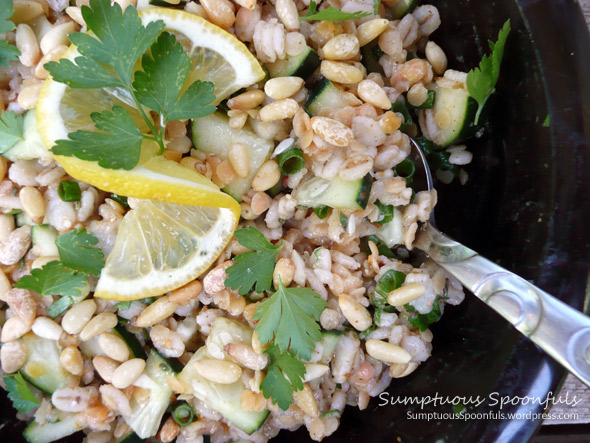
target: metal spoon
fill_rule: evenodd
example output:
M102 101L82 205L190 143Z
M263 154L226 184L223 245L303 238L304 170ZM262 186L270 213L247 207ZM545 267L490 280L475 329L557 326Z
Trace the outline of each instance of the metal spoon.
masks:
M445 235L436 228L433 214L422 230L417 241L431 258L453 276L465 287L506 319L517 329L588 386L590 386L590 318L513 273L505 269ZM418 170L421 161L425 173L428 191L433 188L433 181L429 166L423 153L415 141L411 140L413 148L412 156L417 159L416 166Z

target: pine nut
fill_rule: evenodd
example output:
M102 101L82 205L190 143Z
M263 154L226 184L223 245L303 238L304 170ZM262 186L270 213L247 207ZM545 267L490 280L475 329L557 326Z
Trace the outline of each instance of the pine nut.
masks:
M274 99L278 100L290 97L297 93L303 86L304 82L303 78L290 76L288 77L279 77L268 80L265 84L264 88L265 94Z
M275 9L278 16L288 31L294 31L300 29L299 16L298 9L293 0L277 0L275 5Z
M104 332L98 336L98 344L101 349L107 356L116 361L123 362L129 359L130 354L129 349L124 340L116 334L108 332Z
M63 330L61 326L51 319L47 317L37 317L32 326L32 331L38 336L46 339L58 341L61 336Z
M245 219L246 220L252 220L256 219L259 215L254 214L251 208L250 204L246 203L247 202L242 202L241 204L240 202L241 212L241 218Z
M387 19L379 18L380 19L375 19L365 22L357 27L356 32L357 37L359 41L361 47L367 44L377 38L380 34L386 30L389 25L389 21Z
M41 268L48 263L52 261L59 261L59 256L43 256L35 259L31 264L31 269L39 269Z
M139 377L143 372L146 364L145 360L138 358L134 358L123 363L115 369L112 375L112 385L119 389L124 389L128 387L139 378Z
M250 90L233 97L227 101L228 107L232 110L242 110L244 111L252 109L258 106L263 102L265 98L265 93L261 90Z
M169 298L170 302L176 303L180 305L185 305L191 300L199 296L202 290L203 285L200 281L196 280L190 282L184 286L175 290L170 293Z
M182 159L182 153L178 151L168 149L164 149L163 156L168 160L173 161L177 163Z
M253 370L263 370L268 364L268 354L259 354L254 351L252 347L246 344L235 342L237 343L229 343L225 345L224 349L228 356L234 360L240 365Z
M445 109L441 109L435 112L434 118L436 125L441 129L449 129L452 123L452 117L449 111Z
M406 55L404 49L402 37L400 33L396 28L392 27L388 27L384 32L380 34L378 41L378 45L381 50L392 58L394 62L400 63L405 61Z
M410 362L408 363L393 363L390 367L389 371L389 375L393 378L401 378L406 376L410 374L419 366L419 362Z
M203 377L216 383L225 384L230 384L234 383L240 379L242 372L241 368L234 363L226 361L211 359L202 359L195 362L195 366L198 373Z
M69 334L77 334L82 330L92 317L97 308L96 304L93 299L88 299L76 304L65 313L61 323L62 328Z
M226 270L228 267L233 265L233 260L228 260L218 265L210 271L207 274L203 279L203 287L206 293L210 294L214 294L221 291L225 288L224 282L227 277Z
M86 27L86 24L81 11L81 8L77 6L69 6L65 9L65 13L74 21L79 25L82 27Z
M115 370L119 365L117 362L105 356L96 356L93 360L93 365L95 369L98 373L102 379L108 383L112 383L112 377Z
M402 306L415 300L419 298L425 294L426 288L422 285L418 283L411 283L401 286L400 288L396 289L389 293L387 300L390 305L398 307Z
M409 363L412 357L411 357L410 353L401 347L381 340L368 339L365 344L367 353L372 357L383 362L394 363Z
M252 336L252 347L255 352L259 354L263 353L266 347L262 345L262 344L258 338L256 331L255 331Z
M116 315L112 313L104 312L99 314L89 321L79 334L81 341L87 341L100 334L113 328L118 324L118 320Z
M270 196L264 192L256 192L252 198L250 205L253 214L257 216L261 215L261 214L267 210L270 206L271 201L272 201Z
M153 303L145 308L135 321L135 325L142 328L154 325L159 322L172 315L179 305L169 300L169 296L162 296Z
M326 78L334 82L348 84L352 84L360 82L363 78L363 72L358 67L342 62L326 60L321 61L320 72Z
M267 105L260 109L259 115L259 119L264 122L269 122L273 121L282 120L293 117L299 108L298 103L294 100L290 98L278 100Z
M371 80L363 80L358 84L357 88L357 92L360 98L367 103L379 108L384 109L390 109L392 105L385 91L375 82Z
M13 23L18 24L29 21L45 13L43 5L38 2L30 0L18 0L13 2L14 14L10 19Z
M256 0L234 0L235 3L249 10L253 10L255 8L256 4Z
M186 122L179 120L174 120L166 123L166 135L171 139L178 139L184 137L187 133L187 129Z
M210 21L220 27L225 29L231 27L234 23L236 18L234 12L234 8L232 4L229 0L201 0L201 5L204 9Z
M5 178L7 170L8 170L8 162L6 158L2 157L0 157L0 180L2 180ZM13 218L12 216L9 217Z
M430 41L426 44L425 52L426 58L432 66L436 74L442 75L445 71L447 67L447 57L442 48L434 42Z
M246 178L249 174L249 157L248 152L245 146L241 143L232 143L229 148L228 153L228 158L236 174L241 178Z
M407 94L407 99L409 103L413 106L417 107L422 105L428 98L428 91L425 86L421 83L417 83L410 88Z
M227 159L221 162L217 167L215 173L220 182L225 185L230 183L236 179L237 175L234 170L229 160Z
M306 382L303 389L295 392L293 394L294 401L297 406L302 409L305 414L316 419L319 415L319 409L316 401L312 391L308 384Z
M27 333L31 330L31 325L24 322L17 316L13 316L6 320L6 321L2 327L2 329L0 337L0 341L4 343L11 341L16 340L21 337Z
M339 34L328 41L322 49L322 52L324 59L338 61L352 59L358 55L360 47L358 38L352 34Z
M227 114L229 118L229 126L233 129L239 129L243 128L247 121L249 116L246 111L236 110L229 110Z
M33 219L37 219L42 218L45 214L45 204L43 196L39 190L34 187L30 186L26 186L21 188L19 192L19 198L25 212Z
M250 390L246 389L242 391L241 398L241 408L247 411L251 411L260 412L266 408L267 402L262 392L256 393Z
M310 381L321 377L329 371L329 366L323 364L313 363L304 363L306 370L304 379L302 380L306 383Z
M345 147L351 143L354 137L353 130L338 121L326 117L314 116L311 120L311 126L314 132L318 135L325 141L336 146Z
M291 259L287 258L282 258L278 260L275 266L273 274L273 281L275 288L279 288L279 276L280 280L285 287L289 286L293 280L295 272L295 265Z
M180 430L180 426L175 421L172 417L169 417L164 424L160 430L159 434L159 438L162 443L169 443L173 441L178 435Z
M173 139L166 144L166 149L173 150L171 151L176 151L182 154L186 154L189 153L192 146L192 140L187 136L185 135L180 137Z
M111 385L107 384L108 385L101 385L99 389L101 396L102 403L106 406L112 411L116 411L123 416L129 416L131 413L130 403L128 397L120 390Z
M256 174L252 183L252 189L257 192L262 192L267 190L271 188L278 183L281 177L280 169L275 160L270 160L265 163L261 167Z
M17 317L18 316L25 324L32 325L36 317L37 305L36 301L32 295L31 292L25 289L13 288L6 294L6 302Z
M61 366L69 372L74 375L81 375L83 371L83 358L78 348L74 346L69 346L62 351L60 355L60 362Z
M43 83L35 83L22 88L18 94L17 101L20 107L26 110L35 108L37 103L42 84Z
M40 48L35 33L29 25L25 24L19 24L16 29L15 40L17 48L21 51L21 55L19 57L20 62L25 66L30 67L34 66L39 60L41 56Z
M2 244L0 244L0 263L7 265L12 265L18 263L27 252L31 244L31 228L28 224L14 230Z
M6 298L8 293L12 288L12 286L9 280L3 271L0 268L0 301L2 301L6 302L7 298Z
M371 326L372 322L371 315L367 309L348 295L342 294L338 298L339 306L344 316L355 329L359 331L365 331Z
M27 349L20 341L12 341L8 342L4 342L0 350L0 361L2 369L5 373L10 374L19 370L25 363L27 356Z
M50 51L58 46L63 45L68 46L70 42L68 36L71 33L75 31L75 22L67 22L56 26L52 27L43 37L40 42L40 47L43 54L48 54Z

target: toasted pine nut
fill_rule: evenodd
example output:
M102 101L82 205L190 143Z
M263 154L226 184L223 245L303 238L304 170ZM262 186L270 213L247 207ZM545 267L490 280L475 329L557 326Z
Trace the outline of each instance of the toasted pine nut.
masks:
M191 300L197 297L201 293L202 289L202 283L198 280L194 280L180 288L176 289L170 293L169 298L170 302L176 303L180 305L185 305Z
M240 379L242 371L240 367L233 363L226 361L211 359L205 359L195 362L195 366L198 373L205 378L216 383L225 384L229 384L234 383Z
M224 349L228 356L234 360L239 364L253 370L262 370L268 365L268 354L259 354L254 351L252 347L246 344L235 342L237 343L229 343L225 345Z
M407 99L409 103L413 106L417 107L422 105L428 98L428 91L425 86L421 83L417 83L412 86L409 90L407 94Z
M25 66L30 67L34 66L39 60L41 56L41 53L38 41L34 32L30 26L26 24L19 24L16 29L15 40L17 48L21 51L21 55L19 57L20 62Z
M348 146L352 141L354 137L353 130L336 120L325 117L315 116L311 119L311 126L314 132L327 142L337 146L344 147Z
M357 66L338 61L322 60L320 68L321 74L326 78L334 82L348 84L352 84L360 82L364 76L362 71Z
M97 308L96 304L93 299L88 299L76 304L65 313L61 323L62 328L69 334L77 334L82 330L92 317Z
M244 144L235 142L231 144L228 151L228 158L236 174L241 178L246 178L250 172L249 163L249 157L248 152Z
M93 365L95 369L98 373L102 379L108 383L112 383L112 377L115 370L119 365L117 362L105 356L96 356L93 360Z
M99 346L104 353L109 357L116 361L123 362L129 359L130 354L129 349L124 340L119 336L113 333L108 332L104 332L98 336L98 342Z
M163 156L168 160L169 160L179 163L182 158L182 153L178 151L169 149L165 149L163 153Z
M410 353L401 347L381 340L370 339L365 342L367 353L372 357L383 362L394 363L409 363L412 357L411 357Z
M75 31L75 22L66 22L59 25L52 27L43 37L40 42L40 47L43 54L47 54L53 49L58 46L63 45L69 46L69 40L68 35Z
M159 434L159 438L162 443L168 443L173 441L178 435L180 430L180 426L175 421L172 417L169 417L164 424L160 430Z
M304 380L305 383L323 376L323 375L329 371L329 366L323 364L313 363L304 363L306 370Z
M406 376L410 374L419 366L419 362L410 362L408 363L395 363L391 364L389 371L389 375L393 378L401 378Z
M172 315L179 305L169 300L169 296L162 296L153 303L145 308L135 321L136 326L141 327L146 327L151 326L159 322Z
M145 360L138 358L134 358L123 363L115 369L112 375L112 385L119 389L124 389L130 386L142 374L146 364Z
M31 324L24 323L18 316L14 316L7 319L3 326L0 337L0 341L4 343L11 341L16 340L24 335L31 330Z
M31 264L31 269L39 269L41 268L48 263L52 261L59 261L59 256L55 255L57 256L42 256L35 259Z
M13 312L18 317L25 323L29 325L32 325L35 319L37 310L37 305L36 301L29 290L17 288L13 288L6 294L6 301Z
M267 96L277 100L287 98L292 96L298 92L304 84L304 80L299 77L290 76L288 77L279 77L270 79L265 83L264 90Z
M254 411L259 412L265 409L267 404L267 400L264 397L263 393L261 392L256 393L250 390L246 389L242 391L241 398L241 406L243 410L250 411Z
M398 288L389 293L387 300L390 305L395 306L402 306L415 300L419 298L425 294L426 288L422 285L418 283L409 283Z
M278 16L288 31L292 31L300 29L299 16L298 9L293 0L277 0L275 5L275 9Z
M281 177L280 169L276 161L270 160L263 164L256 174L252 183L252 189L257 192L262 192L267 190L271 188L278 183Z
M201 4L211 22L222 28L226 29L230 27L234 24L236 18L235 16L233 4L228 0L201 0Z
M268 104L261 109L259 113L259 119L264 122L268 122L287 119L293 117L299 108L299 104L294 100L290 98L285 98Z
M311 417L315 418L319 416L319 411L318 406L312 391L308 384L305 382L303 390L295 391L293 394L295 404L301 408L305 414Z
M31 0L18 0L13 2L14 14L10 19L13 23L18 24L29 21L45 13L43 5L38 2Z
M265 95L263 91L258 89L254 90L247 91L229 99L227 103L228 107L233 110L242 110L244 111L252 109L260 105L265 99Z
M27 349L24 344L18 341L10 341L8 342L4 342L0 350L0 361L2 369L5 373L10 374L19 370L25 363L27 356Z
M384 109L390 109L392 105L385 91L375 82L371 80L364 80L359 83L357 88L357 92L360 98L367 103L379 108Z
M117 317L114 313L104 312L99 314L92 319L87 323L79 334L82 341L87 341L98 335L115 327L118 323ZM63 327L63 321L62 324Z
M267 193L263 192L256 192L252 198L250 205L253 214L257 216L261 214L267 210L270 206L271 201L272 201L270 197Z
M323 57L328 60L336 60L334 61L346 60L354 58L359 52L360 47L358 38L353 34L339 34L328 41L322 49Z
M338 298L339 306L344 316L355 329L359 331L365 331L371 326L372 322L371 315L367 309L348 295L342 294Z
M255 8L256 4L256 0L234 0L235 3L249 10L253 10Z
M12 288L12 286L10 282L4 272L0 268L0 301L2 301L6 302L6 298L8 293Z
M295 265L291 259L287 258L282 258L278 260L275 266L273 274L273 281L275 288L279 288L279 276L282 283L285 287L289 286L293 280L295 272Z
M21 188L19 192L19 198L24 210L31 218L36 219L42 218L45 214L45 205L44 198L40 191L36 188L31 186L26 186Z
M68 346L61 352L60 357L60 362L61 366L69 372L74 375L81 375L83 371L83 358L78 348L74 346Z
M437 74L442 75L445 71L447 67L447 57L442 49L435 42L429 41L426 46L425 51L426 58L432 66L434 70Z
M230 183L237 178L237 175L232 166L232 165L228 159L221 162L216 168L215 173L220 182L226 184Z
M41 88L42 83L34 83L36 84L31 84L22 88L18 94L17 101L20 107L24 109L32 109L36 106Z
M366 22L357 27L356 32L359 42L360 46L364 46L378 37L381 33L385 31L389 25L389 20L381 18L377 18Z
M33 323L32 327L32 331L38 336L46 339L58 341L61 336L63 330L61 326L51 319L47 317L37 317Z

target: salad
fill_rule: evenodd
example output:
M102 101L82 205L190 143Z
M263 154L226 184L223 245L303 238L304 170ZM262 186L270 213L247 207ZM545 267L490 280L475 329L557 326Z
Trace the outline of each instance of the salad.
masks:
M418 142L440 182L467 181L472 154L462 142L481 133L481 112L495 86L510 25L508 21L478 67L467 73L449 68L445 52L430 36L442 25L436 5L415 5L413 0L199 0L75 0L0 0L0 176L0 325L2 384L25 426L24 437L30 442L51 442L82 431L87 442L175 441L180 442L268 441L284 429L293 431L304 425L314 441L335 433L346 405L366 409L371 399L419 368L432 354L432 324L440 319L447 305L457 305L465 298L461 285L415 246L421 224L428 220L437 200L437 192L412 189L415 168L410 156L410 136Z

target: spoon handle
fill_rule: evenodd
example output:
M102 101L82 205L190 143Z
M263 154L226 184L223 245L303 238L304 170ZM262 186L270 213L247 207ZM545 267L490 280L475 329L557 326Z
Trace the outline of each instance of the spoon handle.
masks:
M590 318L569 306L515 274L501 267L445 235L429 223L418 240L430 257L457 279L468 289L506 319L515 327L584 383L590 387Z

